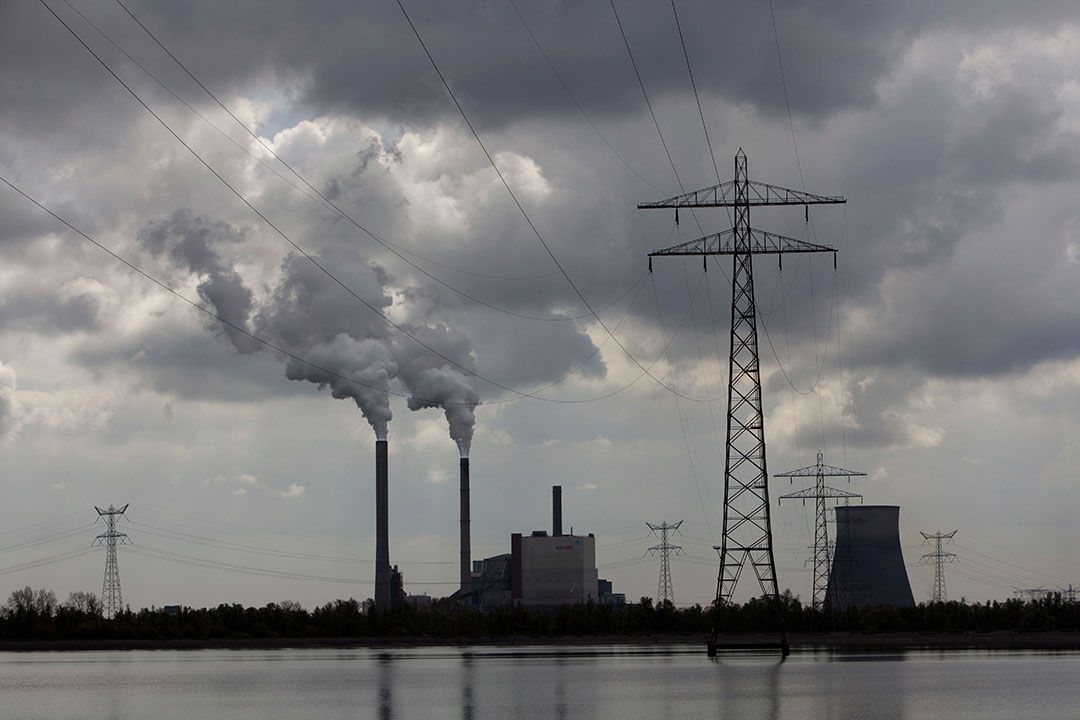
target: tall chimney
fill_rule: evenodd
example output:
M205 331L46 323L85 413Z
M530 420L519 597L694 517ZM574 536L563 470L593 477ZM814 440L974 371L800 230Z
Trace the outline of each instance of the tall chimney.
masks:
M463 595L471 591L471 547L470 524L470 463L469 458L463 456L460 461L460 593Z
M552 492L553 536L562 536L562 490L561 485L554 485Z
M388 542L388 444L386 439L377 439L376 444L376 542L375 565L375 606L381 611L389 610L391 603L390 565Z

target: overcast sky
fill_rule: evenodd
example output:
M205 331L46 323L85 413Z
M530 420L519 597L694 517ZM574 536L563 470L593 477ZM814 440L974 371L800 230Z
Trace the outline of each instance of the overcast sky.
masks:
M660 259L648 277L645 252L731 226L723 209L680 218L634 206L680 192L608 2L517 3L557 77L508 0L406 3L415 24L514 193L561 264L619 342L659 380L691 399L678 400L618 348L556 268L476 143L394 2L131 2L129 8L260 140L248 135L112 0L47 0L58 15L214 170L210 171L100 66L38 0L0 2L0 174L102 244L234 324L230 329L197 312L0 185L0 570L85 547L95 534L93 505L128 504L133 551L120 555L124 599L133 605L304 602L372 595L374 436L385 425L391 445L391 553L412 592L449 593L457 582L457 441L472 431L473 558L509 551L509 533L550 527L550 485L563 485L566 524L597 535L599 571L631 598L656 594L656 560L638 560L649 545L644 521L683 520L688 561L673 566L677 602L712 600L723 487L723 399L726 368L730 260L705 275L698 260ZM721 178L730 179L736 150L747 151L751 178L849 199L842 207L774 209L754 211L752 225L839 248L839 271L828 256L756 262L769 466L773 473L811 464L820 448L829 462L868 473L848 486L871 503L898 504L907 563L918 562L922 530L956 530L960 563L947 574L950 598L1006 598L1014 588L1080 584L1080 443L1080 11L1074 2L775 2L775 17L787 88L785 97L768 3L680 2L678 13ZM618 13L678 175L688 190L716 182L670 4L621 0ZM808 599L812 508L785 504L773 514L781 585ZM103 558L100 552L0 576L0 596L23 585L99 590ZM320 199L269 152L277 154L382 245ZM241 574L238 567L342 579L350 583ZM909 569L916 599L928 599L929 570ZM322 369L269 350L235 328L246 329ZM330 270L348 291L320 271L299 249ZM773 495L802 488L777 478Z

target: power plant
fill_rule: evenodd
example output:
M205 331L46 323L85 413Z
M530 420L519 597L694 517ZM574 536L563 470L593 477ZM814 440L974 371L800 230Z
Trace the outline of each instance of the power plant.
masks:
M581 535L563 532L562 486L556 484L552 489L551 531L535 530L528 533L512 533L510 537L510 551L473 562L467 583L470 590L455 593L455 597L481 610L516 605L543 610L553 610L563 605L599 602L621 603L625 597L612 591L611 582L598 578L595 537L592 533ZM467 542L463 522L463 549Z
M835 508L837 527L837 542L825 600L826 605L836 608L846 608L850 606L879 606L912 607L915 603L902 552L899 533L899 506L887 505L846 506L842 505Z

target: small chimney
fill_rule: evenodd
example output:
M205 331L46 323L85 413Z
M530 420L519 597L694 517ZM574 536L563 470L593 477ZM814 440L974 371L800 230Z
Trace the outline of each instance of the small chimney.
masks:
M552 492L553 536L557 537L562 535L562 489L560 485L554 485Z
M460 593L463 595L471 591L471 548L470 525L470 463L469 458L464 457L460 459Z
M376 546L375 569L375 606L381 611L388 610L392 603L392 597L388 540L388 442L380 438L376 443Z

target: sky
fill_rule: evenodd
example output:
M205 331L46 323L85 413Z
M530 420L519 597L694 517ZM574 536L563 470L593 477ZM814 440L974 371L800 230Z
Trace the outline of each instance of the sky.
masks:
M158 3L108 0L16 0L0 4L0 175L111 252L112 256L0 183L0 492L0 596L22 586L99 590L104 553L85 550L102 527L93 506L130 503L119 564L125 601L133 606L299 601L307 606L373 594L375 433L390 437L390 551L411 593L449 594L457 580L457 457L471 450L473 558L509 552L509 533L550 528L550 486L563 485L565 525L596 534L599 571L630 599L656 595L657 567L645 522L684 521L673 576L677 604L711 602L720 529L731 263L659 258L649 275L646 252L731 227L724 209L682 216L635 206L732 178L737 150L746 151L751 179L848 199L846 206L754 210L752 226L835 247L839 256L762 257L755 264L768 461L772 473L810 465L820 449L828 462L867 473L841 485L873 504L899 504L901 539L916 600L928 600L931 577L920 532L957 531L947 594L972 600L1012 597L1014 588L1080 584L1080 523L1080 230L1080 11L1074 2L694 2L662 3L621 1L611 3L405 2L406 10L481 141L479 145L395 2ZM812 507L773 503L779 585L809 599ZM189 77L133 19L137 18L199 81ZM803 489L776 477L772 495Z

